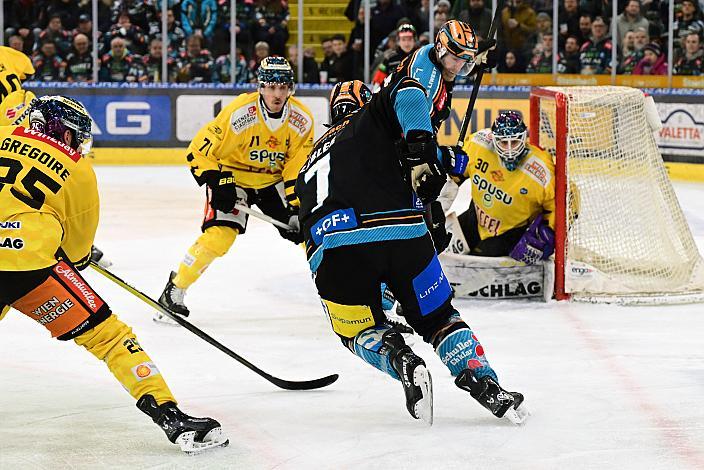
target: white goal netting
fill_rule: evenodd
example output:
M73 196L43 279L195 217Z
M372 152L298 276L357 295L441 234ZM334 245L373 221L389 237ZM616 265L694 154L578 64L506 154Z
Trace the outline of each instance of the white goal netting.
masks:
M566 108L566 127L558 126L556 117L561 101L557 96L541 96L539 100L540 145L556 157L556 165L565 164L565 212L558 216L558 223L565 227L564 290L576 299L613 301L633 303L648 302L687 301L686 296L700 296L704 291L704 266L669 179L647 118L649 111L653 117L654 106L640 90L626 87L551 87L545 89L563 95ZM566 137L566 160L561 164L561 157L556 155L556 142Z

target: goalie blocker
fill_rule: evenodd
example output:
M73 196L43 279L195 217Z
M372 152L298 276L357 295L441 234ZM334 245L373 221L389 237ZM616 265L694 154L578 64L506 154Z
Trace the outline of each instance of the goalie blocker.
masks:
M509 257L486 257L469 255L469 250L455 213L450 213L446 219L446 228L451 237L450 245L439 257L441 264L454 291L456 297L464 298L493 300L504 299L532 298L547 301L553 296L554 265L550 260L531 265L527 265Z

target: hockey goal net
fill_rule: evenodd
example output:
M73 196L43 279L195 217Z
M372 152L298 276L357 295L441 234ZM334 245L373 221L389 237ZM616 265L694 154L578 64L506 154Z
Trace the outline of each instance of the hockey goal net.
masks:
M641 90L625 87L548 87L532 89L530 100L530 140L551 153L556 161L556 204L555 297L560 300L570 298L584 301L626 303L672 303L704 300L704 265L671 184L653 135L657 114L651 98L646 98Z

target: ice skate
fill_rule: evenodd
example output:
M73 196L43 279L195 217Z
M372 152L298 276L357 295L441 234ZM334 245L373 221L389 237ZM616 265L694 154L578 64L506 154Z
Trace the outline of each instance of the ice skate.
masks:
M171 442L179 445L182 451L190 455L199 453L208 449L227 446L229 441L223 432L219 422L211 418L194 418L183 413L173 402L168 402L158 406L152 395L146 394L138 400L137 407L146 414L150 416L155 423L160 426Z
M517 392L509 392L503 389L494 379L489 376L485 376L481 378L476 378L471 369L465 369L455 380L455 384L460 388L468 392L483 406L487 409L495 416L499 418L505 418L515 424L523 424L530 414L523 403L524 399L523 395Z
M168 281L158 301L162 306L175 314L181 315L187 317L190 312L183 302L185 294L185 289L178 288L173 282L176 273L172 271ZM161 312L156 312L153 318L155 322L166 324L174 325L178 324Z
M420 419L432 426L433 417L432 379L423 359L416 355L404 342L400 333L391 330L384 334L383 343L391 348L391 362L392 366L400 378L406 398L406 405L409 412L415 419Z

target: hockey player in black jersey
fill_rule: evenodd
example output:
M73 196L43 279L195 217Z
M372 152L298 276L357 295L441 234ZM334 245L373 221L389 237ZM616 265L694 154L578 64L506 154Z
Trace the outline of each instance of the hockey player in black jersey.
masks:
M408 324L432 346L453 375L456 383L496 416L520 423L527 417L522 394L503 390L475 335L451 304L451 288L440 266L433 243L423 218L424 205L436 199L446 179L430 122L430 107L423 85L406 76L393 87L385 87L365 104L365 86L359 82L337 84L331 95L331 128L315 145L296 182L296 193L300 201L300 217L309 262L322 303L334 330L348 349L368 363L402 382L408 410L413 417L432 423L432 379L423 360L412 351L398 331L386 324L379 293L379 283L387 283L401 304Z

